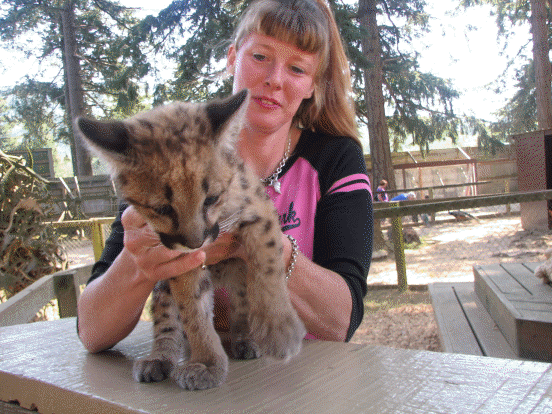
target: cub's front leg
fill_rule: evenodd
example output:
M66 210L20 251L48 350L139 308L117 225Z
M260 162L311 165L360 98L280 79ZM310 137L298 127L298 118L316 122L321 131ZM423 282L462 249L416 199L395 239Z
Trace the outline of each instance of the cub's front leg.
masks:
M224 350L219 336L214 329L213 318L213 288L208 270L197 269L183 276L170 280L171 291L180 312L183 328L189 341L190 351L189 359L175 366L170 376L183 388L191 390L207 389L218 386L226 379L228 368L228 359Z
M248 255L248 269L246 278L247 292L247 297L249 308L249 327L253 341L258 344L263 355L269 355L277 358L288 359L300 353L303 339L306 333L304 326L292 305L289 296L282 253L283 249L277 216L273 211L272 206L267 206L264 215L241 227L241 237Z
M188 352L188 343L184 334L180 315L178 307L171 293L171 289L168 281L160 281L155 286L152 297L151 312L154 322L154 340L151 353L147 357L136 360L133 369L133 376L136 381L141 382L158 382L168 378L171 372L180 360L187 357Z

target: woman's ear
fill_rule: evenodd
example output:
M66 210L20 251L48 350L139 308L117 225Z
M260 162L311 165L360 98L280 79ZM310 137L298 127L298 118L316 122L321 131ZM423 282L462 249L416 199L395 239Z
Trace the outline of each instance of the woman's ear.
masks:
M226 68L229 75L234 75L235 66L236 58L236 51L235 44L231 44L228 50L227 57Z

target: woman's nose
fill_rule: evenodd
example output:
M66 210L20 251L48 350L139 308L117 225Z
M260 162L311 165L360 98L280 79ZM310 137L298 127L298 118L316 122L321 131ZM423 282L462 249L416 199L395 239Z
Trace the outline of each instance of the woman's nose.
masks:
M281 89L283 80L283 74L284 66L277 63L274 63L269 69L266 75L265 82L266 85L276 89Z

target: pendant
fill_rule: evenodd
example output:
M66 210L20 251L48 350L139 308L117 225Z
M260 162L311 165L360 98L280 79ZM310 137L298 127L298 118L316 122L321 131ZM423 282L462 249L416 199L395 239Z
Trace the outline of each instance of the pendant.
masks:
M270 186L274 188L275 192L278 192L276 193L281 194L281 184L278 180L277 177L275 178L271 178L268 184L268 186Z

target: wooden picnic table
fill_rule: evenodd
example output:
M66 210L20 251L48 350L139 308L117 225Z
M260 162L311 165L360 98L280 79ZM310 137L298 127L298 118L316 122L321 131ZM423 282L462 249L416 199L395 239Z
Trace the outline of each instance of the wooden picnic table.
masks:
M263 413L267 412L298 413L310 412L323 413L506 413L552 413L552 367L547 363L411 350L401 350L388 347L316 341L307 341L301 354L286 364L265 359L231 362L227 382L218 388L204 391L184 391L169 380L155 384L135 383L131 376L132 360L148 353L151 343L151 323L141 321L132 334L111 350L98 354L90 354L83 348L76 335L74 318L65 318L57 321L0 327L0 412L26 412L31 409L43 413L178 413Z
M533 274L541 262L520 262L518 263L477 264L473 266L474 282L443 282L430 284L429 289L440 335L441 348L447 352L552 362L552 286L545 284Z

